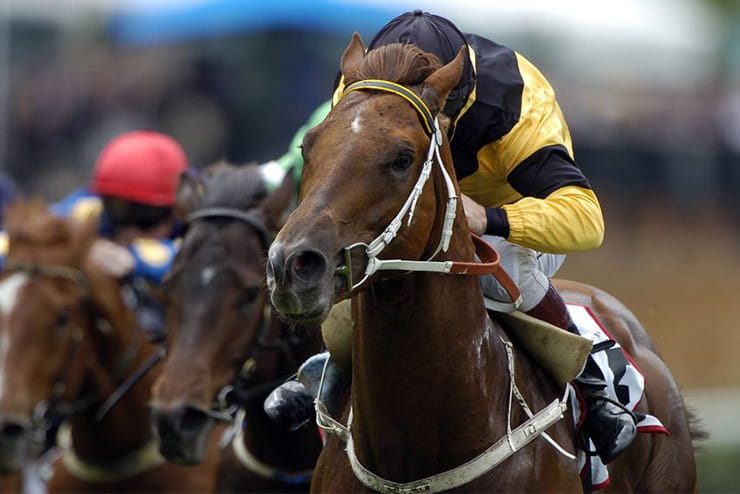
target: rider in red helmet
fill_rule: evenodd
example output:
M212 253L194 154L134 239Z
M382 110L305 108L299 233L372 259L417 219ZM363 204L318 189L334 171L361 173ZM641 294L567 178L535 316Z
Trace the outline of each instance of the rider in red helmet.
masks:
M54 206L56 214L83 220L93 216L99 217L101 238L96 241L91 250L92 259L109 274L128 281L127 286L132 289L141 325L154 340L164 337L164 317L162 307L151 297L149 287L160 283L164 275L168 272L177 249L176 238L178 224L174 212L175 197L181 174L188 170L188 160L180 144L170 136L150 130L136 130L119 135L109 142L98 156L90 185L73 193Z
M101 197L103 202L103 212L107 217L114 238L127 242L132 235L152 237L168 237L172 228L173 208L179 177L188 167L186 156L182 148L172 137L152 131L134 131L119 136L107 144L99 155L89 190Z

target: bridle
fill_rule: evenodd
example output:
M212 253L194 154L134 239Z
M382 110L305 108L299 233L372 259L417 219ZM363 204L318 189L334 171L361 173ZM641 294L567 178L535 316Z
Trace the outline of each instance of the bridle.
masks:
M485 242L473 234L476 251L483 262L433 261L435 255L448 250L453 232L452 228L456 213L458 197L453 180L443 162L440 151L443 141L443 136L437 119L422 99L407 87L391 81L371 79L354 82L345 89L343 96L351 92L361 90L373 90L394 94L406 100L417 112L421 118L424 129L430 140L426 158L416 183L398 212L381 234L368 243L360 242L352 244L344 248L345 264L337 268L336 274L344 276L347 281L347 289L350 293L365 284L371 275L381 270L392 270L480 275L491 274L497 278L509 295L512 301L509 311L516 309L521 303L521 296L519 290L505 271L500 267L500 258L497 252ZM417 203L430 176L436 162L443 177L447 191L446 209L440 238L433 253L425 260L381 259L377 258L396 237L407 215L406 226L411 225ZM367 261L363 277L355 283L352 273L352 250L359 248L363 248Z
M243 436L245 413L244 407L249 400L260 398L280 384L293 377L293 375L282 376L263 382L254 382L263 351L279 351L287 361L290 368L297 368L298 364L290 339L291 335L284 332L276 342L267 342L267 334L273 321L270 303L266 303L263 309L258 331L250 355L245 361L232 381L219 390L210 410L205 412L209 417L225 422L231 422L230 433L224 437L231 440L232 449L237 458L245 468L262 477L279 481L287 485L304 484L310 481L313 469L295 472L282 470L261 462L247 449ZM265 253L269 248L274 236L253 211L222 207L212 207L198 210L188 216L187 225L198 219L228 218L241 221L253 227L259 233Z
M66 417L89 408L99 401L100 397L94 390L68 403L60 401L66 389L66 378L78 352L84 337L84 333L79 324L71 325L68 317L63 328L70 331L71 343L68 347L62 366L59 370L52 385L51 392L47 400L37 403L34 407L31 419L31 430L46 430L48 420L52 417ZM40 264L29 261L7 259L3 267L4 272L16 272L25 274L33 278L41 277L67 280L74 283L80 288L82 293L79 308L82 314L90 309L90 288L88 280L84 273L79 269L66 266ZM117 378L122 376L131 364L132 354L136 352L136 347L124 352L124 359L115 366ZM95 325L102 334L110 334L111 329L109 321L98 320ZM109 408L103 405L96 415L96 420L101 420ZM122 395L130 386L121 385L111 396ZM139 346L134 342L134 347Z
M219 390L211 407L206 413L211 417L220 421L231 422L234 418L236 413L247 401L263 395L292 376L287 375L264 382L254 383L262 353L266 351L280 351L288 362L296 367L298 363L291 346L289 334L283 334L278 341L272 342L267 341L267 336L272 320L271 305L265 304L256 337L250 355L245 361L232 381ZM195 220L202 219L226 218L240 221L247 224L256 230L266 252L275 236L265 227L263 222L253 210L246 210L224 207L209 207L194 211L187 218L186 226L192 224Z
M508 293L512 301L507 310L515 310L521 302L521 294L509 276L500 266L500 258L494 249L477 236L473 235L476 251L482 263L431 260L440 252L446 252L450 243L458 198L452 180L443 163L440 152L442 137L438 122L421 98L404 86L390 81L378 80L362 80L349 85L343 94L358 90L375 90L398 95L411 104L419 114L430 141L427 157L416 183L399 211L385 230L369 243L355 243L344 248L346 265L337 268L337 274L347 277L347 287L350 292L360 287L376 272L382 270L399 270L478 275L493 274ZM336 435L346 443L346 451L351 468L356 478L371 490L392 494L405 494L446 491L458 488L488 472L541 434L559 451L570 458L574 458L543 432L562 418L567 407L568 385L561 400L555 400L536 414L531 411L515 383L514 356L511 342L502 338L507 355L508 369L510 378L506 434L479 455L459 466L428 477L405 483L391 481L372 472L361 463L355 452L351 428L352 412L350 407L347 426L343 425L329 415L325 405L319 399L315 400L317 424L325 431ZM377 257L396 236L406 215L410 226L416 205L436 161L446 182L448 196L441 237L433 254L423 261L381 259ZM363 278L355 284L352 279L351 250L358 247L364 248L367 264ZM529 418L515 429L511 428L511 408L515 398ZM322 373L319 396L324 379Z

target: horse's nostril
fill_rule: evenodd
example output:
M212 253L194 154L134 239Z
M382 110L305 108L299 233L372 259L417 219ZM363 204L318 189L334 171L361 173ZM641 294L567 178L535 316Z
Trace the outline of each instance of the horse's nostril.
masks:
M179 428L182 432L186 433L190 432L190 433L199 431L205 426L210 419L208 415L199 409L191 407L186 407L180 419Z
M0 437L7 439L16 439L20 437L25 433L25 429L22 425L13 423L4 423L0 428Z
M206 413L195 407L185 406L169 411L152 410L152 417L154 425L158 432L160 439L171 439L175 438L188 437L199 434L211 419Z
M290 258L289 268L295 281L303 282L307 285L312 286L316 284L325 272L327 264L324 257L317 252L309 251L303 251Z

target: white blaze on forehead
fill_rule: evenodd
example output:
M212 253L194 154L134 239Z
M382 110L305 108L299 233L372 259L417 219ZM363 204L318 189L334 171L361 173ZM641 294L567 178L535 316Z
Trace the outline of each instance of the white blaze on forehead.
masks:
M28 280L28 276L23 273L16 273L0 283L0 317L5 323L5 320L17 304L21 288L25 285ZM7 328L0 328L0 397L3 395L5 386L5 364L10 344L10 339Z
M204 268L201 272L201 282L204 286L209 284L210 282L213 278L216 272L216 268L212 266L209 266Z
M360 114L356 115L351 124L351 128L353 132L358 133L362 130L362 119Z
M3 316L7 316L13 309L17 303L18 299L18 295L22 286L27 282L28 276L23 273L15 273L0 283L0 310Z

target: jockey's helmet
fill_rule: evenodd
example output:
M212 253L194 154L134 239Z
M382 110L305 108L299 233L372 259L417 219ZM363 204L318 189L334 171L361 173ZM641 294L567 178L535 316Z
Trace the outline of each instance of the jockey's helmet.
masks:
M412 44L424 51L434 54L444 64L451 62L455 57L461 47L468 45L464 35L452 22L443 17L418 10L398 15L379 30L368 46L368 50L392 43L407 43ZM469 56L466 56L465 63L462 76L457 86L453 89L448 98L445 106L444 113L454 118L464 106L474 86L474 73Z
M171 136L148 130L138 130L119 135L107 144L98 157L93 174L91 190L105 198L113 198L149 206L169 208L173 206L181 173L185 171L188 165L186 155L180 144Z

